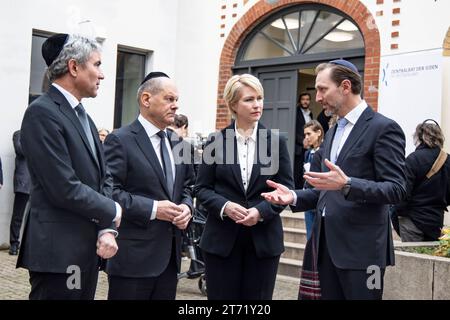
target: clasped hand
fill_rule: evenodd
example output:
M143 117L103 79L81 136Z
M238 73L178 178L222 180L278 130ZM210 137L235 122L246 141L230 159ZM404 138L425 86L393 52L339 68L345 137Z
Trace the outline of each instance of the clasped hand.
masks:
M230 218L238 224L241 224L247 226L252 226L258 223L261 218L259 211L255 208L251 208L247 209L240 205L236 203L232 202L228 202L224 210L224 214Z

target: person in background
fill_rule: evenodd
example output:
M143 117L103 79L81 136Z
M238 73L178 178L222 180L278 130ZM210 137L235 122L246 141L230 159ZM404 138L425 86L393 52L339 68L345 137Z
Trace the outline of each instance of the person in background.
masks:
M406 197L400 204L396 205L394 211L398 217L400 236L403 242L437 241L441 233L441 228L443 227L444 215L450 202L450 158L447 153L443 151L444 136L440 127L434 120L427 120L417 126L414 135L414 141L417 149L406 158L406 163L407 193Z
M330 125L330 120L332 116L333 115L329 115L325 110L322 110L319 115L318 114L317 120L321 125L322 126L324 135L325 135L331 126Z
M170 126L169 125L168 129L172 130L180 137L184 138L188 137L188 119L185 115L181 114L176 114L175 117L174 123Z
M200 166L195 189L198 201L207 209L208 216L200 243L206 266L207 294L209 300L270 300L273 293L280 255L284 251L282 223L280 213L285 206L272 205L261 197L261 193L269 191L265 181L272 179L292 187L293 181L286 141L274 132L265 129L259 121L263 112L263 87L257 78L248 74L232 76L226 84L223 97L235 120L226 128L210 135L203 156L203 161ZM213 146L218 146L211 152Z
M14 191L15 195L13 207L13 211L10 224L10 244L9 255L17 255L19 250L20 244L19 240L21 227L25 209L29 198L31 184L30 177L25 157L24 156L20 140L20 130L13 133L13 144L16 156L15 160L14 183Z
M109 130L108 130L104 128L100 128L98 131L99 138L102 144L103 144L108 134L110 133Z
M310 109L311 100L311 96L308 92L304 92L299 95L296 111L296 126L295 147L294 166L293 170L295 187L299 189L303 188L304 183L303 172L303 166L305 149L303 145L304 135L304 125L313 119L313 115Z
M316 120L310 120L304 127L304 133L307 144L309 148L305 154L304 169L304 173L311 171L311 167L313 160L323 141L324 135L323 129L320 123ZM309 239L311 235L311 232L314 221L314 218L316 214L316 210L308 210L304 212L305 216L305 220L307 235L307 239ZM307 188L309 184L305 183L305 188Z

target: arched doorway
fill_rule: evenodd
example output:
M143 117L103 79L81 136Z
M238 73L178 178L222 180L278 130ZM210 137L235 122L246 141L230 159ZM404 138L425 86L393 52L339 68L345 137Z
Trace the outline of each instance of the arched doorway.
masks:
M345 58L353 62L365 76L364 96L370 105L376 109L380 48L379 35L371 14L358 0L350 0L337 5L335 0L308 1L280 0L276 5L270 5L263 1L258 2L238 21L231 31L225 43L221 57L220 76L216 128L221 129L229 123L230 117L222 99L223 88L230 75L238 73L251 73L260 78L265 89L265 110L262 121L266 126L279 129L287 135L292 156L294 145L292 140L295 135L295 111L297 97L301 91L309 91L314 97L314 68L318 63L338 58ZM316 105L315 113L319 112Z

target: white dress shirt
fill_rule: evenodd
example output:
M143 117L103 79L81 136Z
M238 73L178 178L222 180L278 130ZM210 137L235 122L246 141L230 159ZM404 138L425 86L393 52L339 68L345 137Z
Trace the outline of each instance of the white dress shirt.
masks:
M255 156L256 147L257 131L258 123L256 123L252 133L249 137L245 137L240 134L235 123L235 131L237 147L237 151L238 155L237 158L239 162L243 187L246 192L249 184L254 162ZM227 201L222 208L220 214L222 220L225 207L231 201Z
M55 83L51 83L57 90L61 92L68 102L73 109L79 105L80 101L68 91L59 85ZM122 209L120 205L116 202L115 201L116 211L116 216L113 221L114 222L121 218L122 214ZM99 231L98 235L99 237L103 234L107 232L113 232L117 236L118 232L112 229L104 229Z
M301 112L302 111L305 122L305 124L312 120L311 116L311 112L309 108L305 110L306 109L301 108Z
M162 170L164 171L161 157L160 146L161 140L157 133L162 130L146 119L140 114L138 117L138 120L144 128L151 142L159 162ZM150 218L153 221L156 217L157 208L158 204L158 201L154 200ZM175 182L175 165L174 158L172 152L169 152L173 175L173 179ZM172 149L170 144L168 138L165 139L166 148L171 151ZM167 129L162 131L165 131L167 135Z

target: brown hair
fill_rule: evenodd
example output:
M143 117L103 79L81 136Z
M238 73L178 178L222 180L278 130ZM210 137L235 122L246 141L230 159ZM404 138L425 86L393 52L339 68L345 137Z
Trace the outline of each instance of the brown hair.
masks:
M420 144L424 144L428 147L431 148L440 147L442 150L445 138L439 125L433 120L436 123L428 123L426 119L425 121L417 126L414 135L414 141L416 145Z
M304 129L309 128L310 128L315 132L319 131L319 129L321 133L319 137L319 145L323 142L324 136L324 131L322 125L316 120L311 120L304 125Z
M327 69L331 69L330 76L331 80L338 86L345 80L349 80L351 83L351 89L353 94L357 95L361 94L362 88L362 80L360 75L352 70L344 66L330 63L320 63L316 68L316 74L322 71Z
M186 129L187 127L188 129L188 119L185 115L181 114L177 114L176 116L175 114L174 126L177 128L182 128L184 125Z

